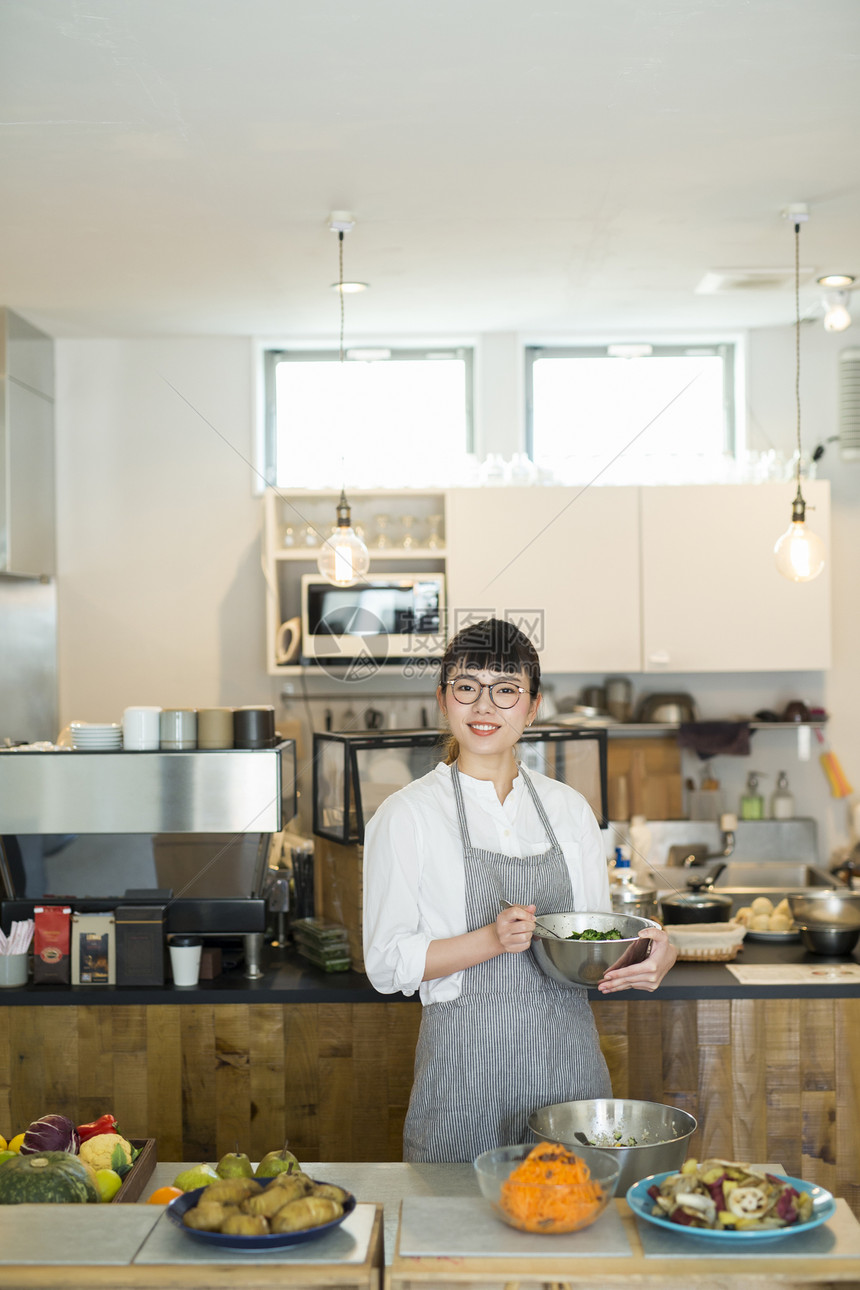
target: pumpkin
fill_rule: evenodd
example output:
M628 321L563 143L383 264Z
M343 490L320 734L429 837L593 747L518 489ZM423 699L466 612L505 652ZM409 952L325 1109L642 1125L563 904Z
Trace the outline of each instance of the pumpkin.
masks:
M0 1173L0 1204L43 1203L97 1203L100 1198L91 1169L76 1157L62 1152L44 1152L38 1155L18 1156L6 1162Z

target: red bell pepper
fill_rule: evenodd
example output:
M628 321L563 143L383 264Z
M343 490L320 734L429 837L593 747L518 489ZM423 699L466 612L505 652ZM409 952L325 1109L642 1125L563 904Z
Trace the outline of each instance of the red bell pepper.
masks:
M91 1123L80 1125L77 1129L81 1142L98 1135L108 1133L118 1134L117 1120L112 1114L106 1113Z

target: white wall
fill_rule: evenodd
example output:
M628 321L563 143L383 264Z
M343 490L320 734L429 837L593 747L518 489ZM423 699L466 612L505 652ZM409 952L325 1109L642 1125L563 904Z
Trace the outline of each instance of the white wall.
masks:
M129 703L196 706L276 701L282 686L265 673L263 636L264 598L260 559L261 501L252 494L252 344L243 338L191 340L59 340L57 346L59 613L61 725L72 719L115 720ZM829 673L633 678L637 690L691 690L704 717L732 717L799 698L824 705L832 717L827 731L850 779L860 787L860 686L855 663L860 632L857 552L860 548L860 463L843 463L836 445L829 445L818 473L832 482L834 661ZM789 327L753 332L749 338L747 437L752 448L778 447L789 457L794 447L794 331ZM811 762L798 763L793 735L756 736L753 759L721 758L718 766L730 799L736 797L751 765L768 773L764 786L769 794L776 770L786 768L800 809L819 820L823 857L848 840L848 805L831 799L814 748ZM505 332L479 348L476 440L482 452L497 450L509 458L522 422L518 339ZM803 447L837 433L837 356L852 340L824 333L820 323L804 327L802 346ZM602 677L552 677L557 696L576 693L582 684ZM719 630L721 607L701 630Z

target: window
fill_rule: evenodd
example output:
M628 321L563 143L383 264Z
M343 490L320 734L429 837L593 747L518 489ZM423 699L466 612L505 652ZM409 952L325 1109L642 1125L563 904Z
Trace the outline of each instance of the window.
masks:
M473 444L472 407L472 348L346 350L344 361L331 351L270 350L265 353L266 417L266 483L287 487L423 487L455 483Z
M526 351L527 451L537 465L549 471L560 483L642 483L721 482L733 478L735 459L734 345L727 344L691 346L624 345L581 348L530 347Z

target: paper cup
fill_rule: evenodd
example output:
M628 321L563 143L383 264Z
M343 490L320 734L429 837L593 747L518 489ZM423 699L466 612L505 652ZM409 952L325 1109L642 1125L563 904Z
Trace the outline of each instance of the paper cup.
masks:
M171 967L174 985L181 987L197 986L198 981L202 947L202 938L191 935L176 935L169 940L169 948Z

